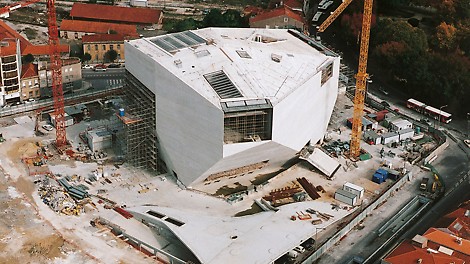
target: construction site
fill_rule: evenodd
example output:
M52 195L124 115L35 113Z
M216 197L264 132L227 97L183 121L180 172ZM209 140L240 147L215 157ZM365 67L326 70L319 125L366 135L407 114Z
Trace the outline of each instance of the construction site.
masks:
M73 103L64 101L58 51L51 48L53 106L0 118L0 153L2 210L6 216L0 228L0 262L12 263L39 258L41 262L100 263L310 263L319 259L353 229L364 229L363 222L377 208L387 208L392 215L404 201L395 202L388 198L400 196L412 199L411 210L418 212L446 190L439 174L430 164L449 144L444 133L409 117L405 110L383 105L373 98L365 99L367 57L360 61L354 95L345 89L352 84L344 80L339 55L312 38L293 30L208 28L125 42L126 50L125 86L111 95ZM57 28L54 24L55 10L50 11L50 45L58 49ZM345 1L326 23L331 23L351 1ZM366 0L365 17L370 18L371 7ZM361 46L361 56L367 56L367 49ZM361 39L368 42L368 34ZM431 178L423 184L422 178Z

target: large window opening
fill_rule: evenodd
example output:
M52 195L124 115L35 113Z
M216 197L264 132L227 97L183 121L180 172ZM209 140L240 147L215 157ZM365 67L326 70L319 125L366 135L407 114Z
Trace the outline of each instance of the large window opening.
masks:
M223 103L222 107L225 113L224 116L224 143L228 144L246 142L253 142L265 140L271 140L272 134L272 107L268 100L256 100L256 104L252 104L255 100L249 101L242 100L244 101L230 102Z

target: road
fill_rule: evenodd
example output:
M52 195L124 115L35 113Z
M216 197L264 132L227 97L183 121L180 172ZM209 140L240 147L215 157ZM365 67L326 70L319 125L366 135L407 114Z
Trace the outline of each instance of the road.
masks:
M89 82L94 89L105 89L110 86L121 84L124 82L125 72L125 68L110 68L103 72L96 72L90 69L82 69L82 76L85 82Z

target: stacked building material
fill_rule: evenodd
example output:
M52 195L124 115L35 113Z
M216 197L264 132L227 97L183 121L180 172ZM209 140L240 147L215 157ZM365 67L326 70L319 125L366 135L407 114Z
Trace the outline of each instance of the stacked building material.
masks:
M300 178L297 178L297 180L305 190L310 197L314 200L319 198L321 197L318 193L315 187L304 177Z

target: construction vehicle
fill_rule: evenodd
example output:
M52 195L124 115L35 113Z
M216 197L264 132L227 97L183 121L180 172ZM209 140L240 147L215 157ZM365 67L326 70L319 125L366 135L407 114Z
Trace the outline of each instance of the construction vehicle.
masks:
M366 90L366 82L368 78L367 72L366 74L370 33L371 20L372 14L373 0L364 0L364 7L361 34L360 50L358 72L356 75L356 87L354 99L354 106L352 130L349 153L349 157L356 160L360 154L360 146L362 122L362 118L364 107L364 102ZM345 9L353 0L344 0L340 5L317 29L317 35L325 30Z

